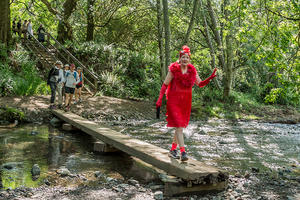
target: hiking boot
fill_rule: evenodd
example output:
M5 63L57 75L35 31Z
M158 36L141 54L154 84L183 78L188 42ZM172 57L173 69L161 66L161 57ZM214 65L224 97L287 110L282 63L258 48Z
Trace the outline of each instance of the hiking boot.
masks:
M70 106L68 105L64 107L64 111L66 112L70 110Z
M81 103L82 101L82 99L80 97L78 102Z
M48 108L52 109L56 109L56 106L54 105L50 105L50 107Z
M77 101L74 101L74 105L78 104L77 103Z
M177 154L177 150L170 150L168 154L168 156L175 159L179 159L181 157Z
M187 155L185 151L184 151L182 152L181 153L181 161L183 161L183 162L188 160L188 159Z

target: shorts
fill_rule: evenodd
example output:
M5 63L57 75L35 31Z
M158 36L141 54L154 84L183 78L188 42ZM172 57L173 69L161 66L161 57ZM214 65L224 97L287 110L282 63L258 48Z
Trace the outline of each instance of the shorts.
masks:
M77 90L78 89L82 87L82 84L78 85L76 85Z
M65 87L65 93L68 94L74 94L75 90L75 88Z

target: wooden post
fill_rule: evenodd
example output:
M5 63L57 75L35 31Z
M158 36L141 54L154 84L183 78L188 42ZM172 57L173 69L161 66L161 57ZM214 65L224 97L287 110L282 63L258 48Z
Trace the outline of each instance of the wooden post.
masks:
M68 131L78 130L78 129L70 124L66 123L65 122L62 126L62 129Z
M99 140L95 142L94 145L93 150L97 152L103 153L118 152L119 150Z

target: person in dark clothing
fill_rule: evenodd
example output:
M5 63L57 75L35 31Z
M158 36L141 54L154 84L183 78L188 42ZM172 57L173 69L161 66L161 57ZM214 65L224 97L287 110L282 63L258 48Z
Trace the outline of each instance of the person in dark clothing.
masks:
M43 43L45 40L45 30L42 24L41 23L37 31L38 35L38 41Z
M16 19L15 17L12 23L12 30L15 35L16 35L17 31L16 26Z
M21 36L21 32L22 34L21 29L22 24L21 23L21 19L19 19L19 21L17 23L17 31L20 38Z
M59 71L62 65L62 63L61 61L57 61L55 64L55 68L54 66L49 72L47 80L47 84L50 86L51 92L50 105L50 109L55 109L55 102L56 92L57 84L60 80L59 79Z

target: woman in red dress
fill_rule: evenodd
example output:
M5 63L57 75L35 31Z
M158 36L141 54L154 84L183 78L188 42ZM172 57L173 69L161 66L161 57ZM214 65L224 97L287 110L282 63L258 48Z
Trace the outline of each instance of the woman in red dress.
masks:
M156 103L157 108L161 106L163 96L166 92L167 104L167 111L166 115L167 117L168 127L176 127L175 132L171 149L169 153L169 156L177 159L181 158L181 161L187 161L188 159L185 149L184 145L183 128L186 128L189 122L190 118L191 107L192 101L192 88L194 84L198 85L199 87L203 87L209 83L216 75L215 74L217 69L214 70L210 77L203 81L199 77L195 68L190 62L190 50L188 46L183 46L179 56L179 62L172 63L169 67L169 71L162 86L160 91L160 95ZM178 143L180 148L181 156L178 155L176 150Z

